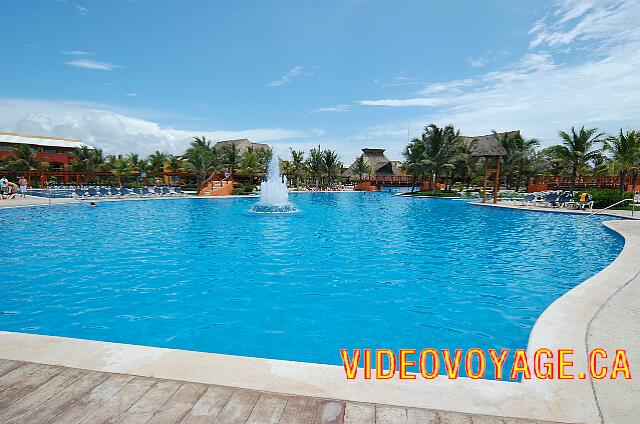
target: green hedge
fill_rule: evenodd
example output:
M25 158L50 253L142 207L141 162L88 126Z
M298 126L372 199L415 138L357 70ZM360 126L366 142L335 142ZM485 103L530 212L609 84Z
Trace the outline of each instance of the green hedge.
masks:
M575 199L578 201L582 192L586 192L590 194L594 203L594 207L599 209L607 207L625 198L633 198L633 193L629 192L625 192L622 197L618 189L588 189L583 191L578 191L575 196ZM615 207L616 209L620 208L621 209L628 205L628 201Z

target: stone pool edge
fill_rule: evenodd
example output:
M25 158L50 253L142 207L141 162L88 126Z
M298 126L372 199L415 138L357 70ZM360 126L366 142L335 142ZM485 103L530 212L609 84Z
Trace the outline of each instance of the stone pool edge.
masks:
M590 380L533 380L520 383L462 378L455 380L440 377L433 380L346 380L343 368L338 366L227 355L22 333L0 331L0 358L99 371L204 383L279 393L468 413L556 421L597 423L601 422ZM531 352L538 347L575 349L576 366L582 361L578 355L586 350L586 333L591 319L617 290L633 280L640 268L632 256L640 254L640 225L632 221L606 221L605 225L625 237L625 245L619 256L602 271L563 295L545 310L534 324L527 349Z

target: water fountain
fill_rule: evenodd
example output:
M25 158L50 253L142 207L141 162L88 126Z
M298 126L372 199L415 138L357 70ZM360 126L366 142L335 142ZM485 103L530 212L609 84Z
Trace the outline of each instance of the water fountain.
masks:
M280 173L279 164L279 160L274 151L268 168L266 180L262 182L261 186L260 201L253 205L252 211L260 213L289 213L298 211L296 206L289 202L286 176L282 177Z

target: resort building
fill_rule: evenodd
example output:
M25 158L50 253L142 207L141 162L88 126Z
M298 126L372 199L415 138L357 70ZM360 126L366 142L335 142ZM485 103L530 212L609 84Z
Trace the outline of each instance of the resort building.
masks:
M7 132L0 132L0 160L11 154L11 148L20 145L28 145L35 154L36 159L40 161L50 163L50 171L66 171L73 157L75 149L85 146L91 148L93 148L77 139L70 139L54 137L33 135L29 135Z
M219 149L228 145L235 145L238 151L239 155L243 155L249 148L258 149L266 149L271 150L270 146L266 144L260 143L255 143L246 138L241 139L224 140L215 143L214 148Z
M406 174L403 169L401 161L392 161L388 159L384 153L386 149L378 148L362 148L363 153L362 156L367 164L371 167L371 172L370 176L375 177L405 176ZM354 163L348 168L347 173L348 175L353 176Z

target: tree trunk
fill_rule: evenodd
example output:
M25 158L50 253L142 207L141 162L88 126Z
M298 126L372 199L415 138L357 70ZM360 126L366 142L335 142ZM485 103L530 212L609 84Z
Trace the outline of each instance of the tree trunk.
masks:
M626 172L624 171L620 171L619 176L619 189L621 198L623 198L624 194L624 193L626 190L625 186Z
M520 191L519 190L522 180L522 176L524 168L524 159L521 159L519 167L518 176L518 178L516 182L516 191Z
M571 188L571 192L575 191L575 185L577 174L577 165L575 164L573 164L572 169Z

